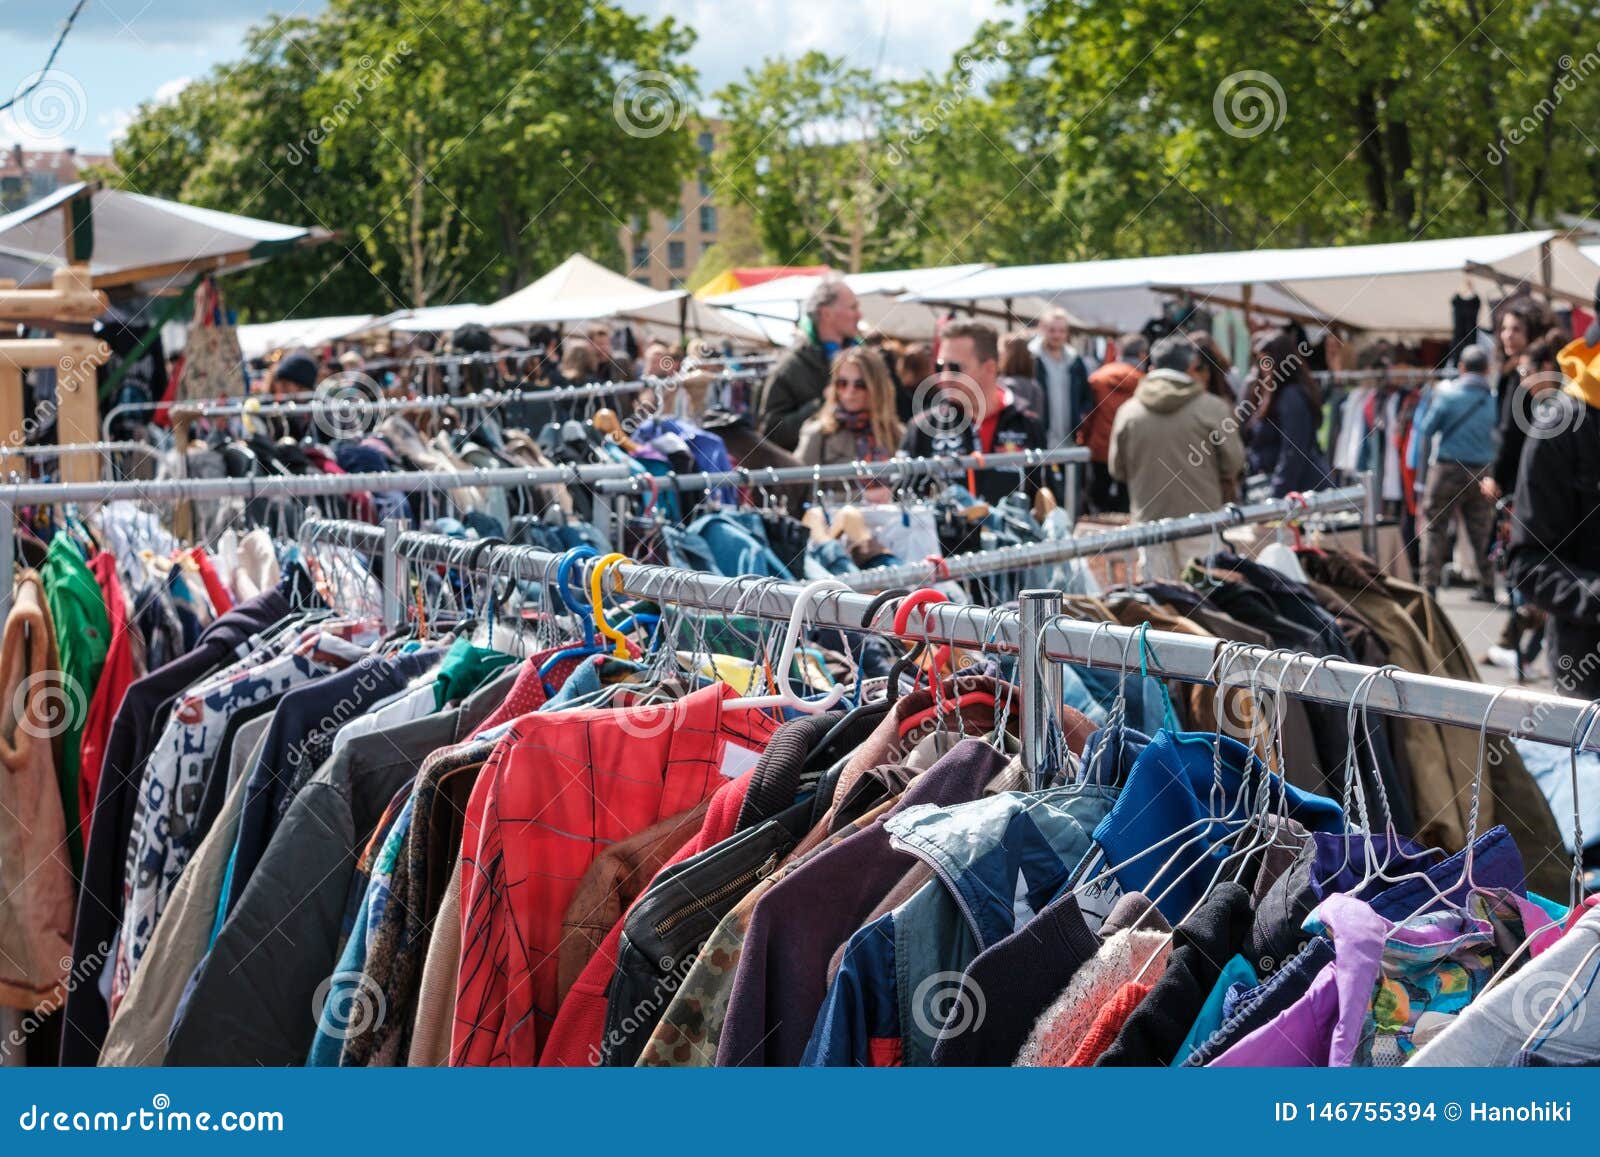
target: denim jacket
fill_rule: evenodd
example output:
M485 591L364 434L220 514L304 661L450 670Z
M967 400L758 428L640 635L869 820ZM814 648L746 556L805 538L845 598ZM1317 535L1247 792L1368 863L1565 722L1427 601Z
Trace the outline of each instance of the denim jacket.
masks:
M981 951L1004 939L1044 909L1065 885L1072 870L1089 849L1092 829L1109 812L1116 790L1093 784L1077 784L1038 793L1009 792L950 808L927 805L909 808L885 822L895 847L932 867L934 876L905 903L861 929L851 938L814 1028L803 1063L809 1065L930 1065L934 1044L942 1034L965 1031L989 996L962 988L962 973Z

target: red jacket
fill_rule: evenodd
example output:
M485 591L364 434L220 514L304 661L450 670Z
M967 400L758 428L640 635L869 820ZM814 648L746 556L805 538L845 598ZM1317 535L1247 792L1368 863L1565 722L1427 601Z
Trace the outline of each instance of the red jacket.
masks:
M127 605L117 572L115 556L102 550L88 564L98 583L108 612L111 639L104 666L87 709L80 746L79 811L83 839L87 846L96 796L112 722L127 690L134 680L132 646L128 631Z
M539 1062L543 1066L594 1067L598 1063L607 1015L607 989L617 965L620 941L627 915L614 925L569 992L558 1013ZM663 865L662 871L733 836L752 776L748 773L722 786L714 796L698 833Z
M529 714L515 720L486 763L468 804L462 848L462 945L451 1053L451 1065L531 1065L537 1062L556 1019L559 948L563 917L598 848L695 806L749 769L778 723L755 709L724 710L724 701L737 693L720 683L664 707L632 707Z
M1114 361L1100 366L1087 378L1094 403L1082 420L1077 435L1077 441L1091 450L1091 460L1100 463L1108 462L1111 431L1116 413L1126 401L1132 397L1143 376L1142 372L1129 363Z

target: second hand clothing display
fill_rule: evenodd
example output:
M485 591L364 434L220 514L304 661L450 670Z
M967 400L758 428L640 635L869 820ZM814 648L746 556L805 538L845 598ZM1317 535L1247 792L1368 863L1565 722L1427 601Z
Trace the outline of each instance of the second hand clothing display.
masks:
M1518 1036L1502 1010L1565 967L1581 974L1595 916L1564 905L1563 832L1510 742L1491 738L1481 774L1475 733L1255 695L1246 681L1188 687L1100 666L1063 666L1062 770L1042 785L1021 772L1017 696L1007 659L887 688L854 665L864 637L819 631L795 669L816 689L843 682L851 707L808 717L739 702L772 654L745 624L677 606L632 605L633 633L605 651L544 610L535 613L531 654L519 626L488 620L438 615L389 636L359 614L333 612L296 565L282 584L218 610L199 578L182 588L198 627L188 648L126 682L107 657L95 682L117 694L88 812L78 813L57 745L30 741L46 708L27 680L60 651L47 574L26 574L4 638L15 803L35 817L34 842L0 822L0 853L38 865L24 888L7 891L0 949L27 972L0 989L9 1006L41 1011L62 1003L62 1061L106 1065L1352 1065L1599 1060L1600 1033L1571 1016ZM1303 547L1298 579L1230 551L1211 554L1174 580L1067 601L1072 616L1432 670L1469 663L1431 598L1353 556ZM88 833L81 876L63 850L69 821ZM71 953L57 932L77 890Z

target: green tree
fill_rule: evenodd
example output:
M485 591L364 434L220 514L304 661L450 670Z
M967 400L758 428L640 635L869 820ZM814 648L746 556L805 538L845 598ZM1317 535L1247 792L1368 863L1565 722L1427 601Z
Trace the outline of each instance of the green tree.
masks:
M632 214L671 206L696 157L690 127L695 76L683 61L693 33L670 19L652 22L601 0L334 0L320 17L271 23L250 33L245 58L186 88L174 104L144 107L114 155L125 186L209 207L331 229L339 241L239 276L229 284L232 302L264 317L492 299L513 290L577 250L620 268L616 228Z
M844 60L813 51L794 61L770 60L716 94L725 126L712 161L717 183L755 207L764 247L782 264L825 263L850 272L903 264L920 251L925 215L914 199L918 188L904 179L898 154L912 130L908 92L899 85L876 81L868 70L848 67Z
M1135 7L1103 0L1040 0L1026 11L1035 64L1050 80L1047 114L1059 135L1060 148L1086 160L1060 173L1059 198L1078 209L1094 251L1131 252L1376 240L1524 228L1572 207L1594 184L1596 150L1572 130L1595 121L1600 99L1592 85L1553 96L1576 65L1562 54L1582 45L1583 5L1572 0L1504 0L1314 0L1286 5L1267 0L1234 0L1197 11L1181 0L1150 0ZM1530 113L1536 122L1527 142L1507 149L1496 144Z

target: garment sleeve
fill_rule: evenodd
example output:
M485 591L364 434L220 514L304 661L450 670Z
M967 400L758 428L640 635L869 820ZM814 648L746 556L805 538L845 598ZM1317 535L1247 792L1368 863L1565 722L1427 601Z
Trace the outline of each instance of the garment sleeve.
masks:
M824 437L819 428L808 422L800 431L794 454L801 464L814 466L822 464Z
M1070 433L1075 436L1094 406L1093 394L1088 381L1088 373L1083 357L1074 357L1069 366L1069 403L1071 407L1069 418L1071 425Z
M1510 495L1515 489L1520 461L1526 437L1522 427L1518 425L1516 418L1523 400L1519 395L1522 388L1519 384L1510 386L1508 395L1501 408L1496 454L1492 469L1492 477L1503 495Z
M1306 448L1313 446L1317 432L1312 423L1311 409L1297 391L1283 408L1275 407L1270 419L1278 425L1280 435L1277 458L1270 477L1271 494L1281 498L1298 487L1296 479L1313 476L1306 468L1313 461Z
M1219 399L1215 399L1220 416L1216 429L1222 437L1217 445L1216 460L1219 477L1226 483L1237 480L1245 469L1245 446L1231 407ZM1284 455L1280 452L1280 469ZM1309 420L1305 423L1309 428Z
M820 409L820 399L804 399L794 376L803 370L797 359L787 358L776 367L763 392L760 418L761 432L784 449L791 450L796 446L803 424Z
M506 937L514 933L509 924L499 829L493 818L493 788L496 777L487 766L470 797L464 829L461 859L461 949L450 1051L450 1066L483 1066L495 1063L508 997L508 972L504 950Z
M1582 425L1556 437L1529 437L1524 446L1515 493L1515 508L1511 523L1510 576L1514 588L1534 606L1564 620L1592 625L1600 624L1600 574L1568 563L1557 554L1571 535L1580 531L1585 512L1580 509L1574 480L1580 472L1575 457L1574 435ZM1553 419L1560 422L1567 412L1563 407Z
M1107 469L1112 478L1124 482L1127 478L1124 468L1122 442L1126 425L1125 417L1130 410L1126 404L1118 410L1113 422L1109 443Z

